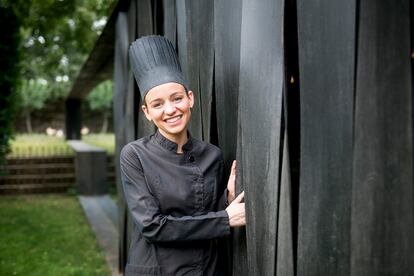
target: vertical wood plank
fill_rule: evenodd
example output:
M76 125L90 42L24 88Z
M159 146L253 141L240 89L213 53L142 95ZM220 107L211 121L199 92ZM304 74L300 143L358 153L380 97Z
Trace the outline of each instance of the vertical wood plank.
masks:
M277 209L280 167L280 138L282 98L284 74L283 30L284 0L273 1L266 0L262 1L244 1L242 9L241 40L239 103L238 109L240 133L239 144L241 155L238 168L242 167L241 177L246 194L248 269L243 275L275 275L276 246L277 236Z
M232 160L236 158L237 136L237 120L239 81L240 57L241 14L242 10L242 0L229 0L227 1L217 1L214 6L214 26L215 70L214 81L215 85L216 113L217 117L218 137L219 146L222 150L227 172L230 168Z
M225 165L225 175L227 176L231 166L232 161L236 158L237 143L238 101L239 83L241 24L242 4L242 0L229 0L227 1L215 1L214 6L214 89L215 96L218 144L222 151ZM245 227L238 229L233 229L232 242L232 255L231 259L232 275L245 275L247 272L247 252L245 234ZM237 178L238 192L242 190L239 184L239 177ZM239 165L237 174L241 173Z
M135 36L137 38L144 36L153 34L155 24L152 11L151 0L139 0L137 6L136 12L137 16L137 28ZM141 99L140 92L135 80L131 74L132 79L134 84L134 88L136 99L136 103L134 107L136 111L136 120L137 124L136 131L136 139L149 135L155 132L156 127L150 122L146 119L145 115L141 109L143 103L143 99Z
M286 130L284 131L283 146L283 156L281 168L280 193L279 196L279 211L277 233L277 248L276 271L276 275L285 276L294 276L293 246L292 219L291 182L290 163L288 139Z
M194 46L198 49L197 51L199 63L198 70L198 74L199 90L195 92L199 95L201 110L201 116L203 140L210 143L211 133L211 118L213 87L214 48L214 0L194 1L190 0L191 6L190 12L191 16L191 23L193 35L192 36L194 40Z
M301 118L301 152L298 245L298 275L349 275L350 243L350 222L352 175L352 162L350 156L352 151L354 71L355 63L355 1L342 1L338 0L313 2L302 0L297 0L298 26Z
M176 6L176 0L163 0L164 24L164 36L171 41L173 45L177 48L177 27Z
M196 43L196 28L193 21L197 20L193 16L192 12L195 8L193 6L197 5L200 1L184 0L176 0L177 24L177 43L179 59L184 75L188 81L189 89L195 92L195 103L192 109L192 117L189 126L192 135L196 138L203 139L202 115L201 110L202 106L200 94L199 71L200 62L199 59L199 49Z
M125 126L126 121L125 118L126 116L125 107L127 95L128 71L128 58L127 53L129 42L127 29L128 31L127 14L124 12L119 12L116 23L115 42L114 67L114 96L113 100L114 120L115 144L115 165L116 173L117 193L119 197L118 205L119 227L119 270L123 272L127 258L126 254L128 246L126 239L126 216L127 212L120 175L119 159L119 155L122 148L126 143Z
M410 0L386 1L365 0L360 2L356 96L355 123L355 139L353 165L352 244L351 275L411 275L414 270L413 174L412 115L412 90L410 58Z

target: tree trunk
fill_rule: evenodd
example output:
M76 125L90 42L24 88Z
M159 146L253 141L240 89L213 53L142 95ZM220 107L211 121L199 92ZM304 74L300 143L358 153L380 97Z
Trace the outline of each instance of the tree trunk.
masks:
M108 112L104 111L106 112L103 112L103 121L101 131L101 133L106 133L108 128L108 119L109 115Z
M32 112L28 111L26 113L26 125L27 131L30 135L32 132L31 116L31 113Z

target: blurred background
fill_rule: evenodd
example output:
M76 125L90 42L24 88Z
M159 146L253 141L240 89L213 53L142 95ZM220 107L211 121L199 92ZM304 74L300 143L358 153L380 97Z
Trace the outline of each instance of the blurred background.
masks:
M111 275L111 270L106 261L104 252L98 243L96 234L88 221L79 199L79 193L76 189L76 150L65 140L65 101L81 69L104 27L116 1L112 0L48 0L16 1L0 0L0 24L3 30L0 40L0 225L0 275ZM105 193L109 193L109 200L116 201L113 164L114 140L112 121L112 107L113 87L112 80L98 83L87 97L82 107L82 141L103 150L106 159L104 175L108 185Z

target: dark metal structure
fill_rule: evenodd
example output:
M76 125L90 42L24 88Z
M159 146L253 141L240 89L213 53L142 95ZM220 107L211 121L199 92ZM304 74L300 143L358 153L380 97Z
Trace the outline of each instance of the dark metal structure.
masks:
M414 273L413 106L413 79L412 68L414 4L412 0L352 0L348 1L270 0L255 1L243 0L214 1L210 0L127 0L119 2L114 14L114 75L115 87L114 106L117 153L128 142L153 132L154 128L148 124L140 109L140 97L129 67L127 52L130 43L142 35L153 34L165 35L175 44L190 87L196 93L196 103L190 128L193 136L219 145L223 152L227 168L236 156L238 161L238 191L246 190L247 227L233 231L230 259L234 275L409 275ZM130 222L120 186L120 270L126 263Z

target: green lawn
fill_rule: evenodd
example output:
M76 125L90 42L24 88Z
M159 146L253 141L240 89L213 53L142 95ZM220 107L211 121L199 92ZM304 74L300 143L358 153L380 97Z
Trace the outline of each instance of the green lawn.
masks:
M110 275L110 271L105 261L104 256L99 247L80 206L77 197L65 195L33 195L31 196L1 196L0 201L0 275L98 275Z
M112 155L114 154L115 142L115 138L114 134L108 133L104 133L106 134L92 134L84 135L82 136L82 140L87 143L103 148L107 151L108 154Z
M73 151L66 142L65 139L53 136L48 136L45 134L18 134L15 139L11 141L11 153L7 156L11 157L26 156L54 156L58 155L73 156L74 152ZM105 134L90 134L82 136L82 140L88 143L105 149L109 155L114 155L115 139L114 134L107 133Z
M73 151L67 144L64 138L61 138L53 136L48 136L45 134L18 134L15 139L11 141L11 152L9 155L10 157L23 156L45 156L68 155L74 155Z

